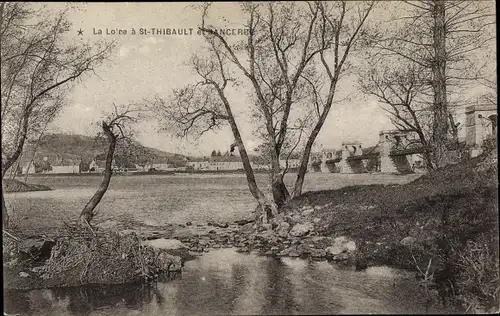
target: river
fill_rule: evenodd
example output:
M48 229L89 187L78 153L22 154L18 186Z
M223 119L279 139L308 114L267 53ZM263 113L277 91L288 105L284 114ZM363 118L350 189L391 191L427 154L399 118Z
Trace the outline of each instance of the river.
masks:
M362 272L357 272L330 264L326 261L318 262L287 258L273 258L263 257L252 254L241 254L229 249L213 250L192 261L187 261L181 276L167 282L160 282L153 286L129 285L49 289L29 291L10 291L5 293L4 302L6 312L22 315L100 315L104 316L121 315L204 315L306 314L403 314L446 313L443 309L427 305L421 290L417 287L412 274L384 267L374 267Z
M249 211L254 209L256 204L249 192L245 176L241 174L221 174L217 175L199 174L113 176L109 189L98 207L97 221L110 219L117 220L131 220L154 226L160 226L168 223L183 224L189 221L195 224L209 221L228 222L248 217ZM64 222L74 220L100 184L101 177L97 176L43 176L31 177L28 183L43 184L51 187L54 191L43 191L6 194L7 207L13 212L18 223L27 229L36 228L51 228ZM418 177L418 175L391 175L312 173L308 173L305 182L304 191L335 189L350 185L375 184L406 183ZM256 178L263 191L269 192L267 175L257 173ZM295 174L287 174L285 181L290 188L295 178Z

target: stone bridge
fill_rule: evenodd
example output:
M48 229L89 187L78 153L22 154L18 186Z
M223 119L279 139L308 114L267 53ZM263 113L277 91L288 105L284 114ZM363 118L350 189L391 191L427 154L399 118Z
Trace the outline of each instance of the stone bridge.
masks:
M409 132L394 130L386 130L379 133L379 141L374 147L362 148L360 142L355 141L343 142L340 150L323 150L321 154L313 157L310 163L310 170L314 172L334 172L347 174L372 172L389 173L426 173L422 155L426 149L417 141L409 139ZM497 127L497 110L495 105L478 105L469 106L465 109L466 119L466 135L465 144L473 157L479 155L482 151L482 145L487 139L496 139ZM455 151L455 156L459 153Z
M348 174L357 173L397 173L401 174L419 172L425 172L420 155L424 152L424 148L417 143L413 142L408 139L408 133L395 130L388 130L379 132L379 141L375 146L363 149L360 142L355 141L343 142L341 150L335 151L332 150L322 151L321 156L314 156L310 164L310 169L314 172L332 172Z

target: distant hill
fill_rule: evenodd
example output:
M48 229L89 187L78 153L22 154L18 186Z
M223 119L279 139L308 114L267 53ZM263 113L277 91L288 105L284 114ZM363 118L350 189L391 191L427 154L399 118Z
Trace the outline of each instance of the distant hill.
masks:
M42 137L35 152L35 144L32 143L25 145L21 159L21 165L25 165L35 155L35 161L40 161L47 157L48 161L52 164L57 161L76 161L77 163L82 159L85 161L90 161L95 158L100 159L105 159L108 145L105 139L80 135L54 134L47 134ZM136 140L128 143L118 143L115 153L115 159L129 163L163 163L183 160L185 156L174 153L166 152L156 149L144 146Z

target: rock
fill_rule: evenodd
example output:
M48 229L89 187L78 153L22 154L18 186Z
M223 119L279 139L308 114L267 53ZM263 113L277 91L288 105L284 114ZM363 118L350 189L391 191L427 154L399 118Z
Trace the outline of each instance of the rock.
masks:
M356 245L354 241L350 241L345 238L347 237L342 236L340 237L335 238L333 245L325 249L328 254L335 256L337 256L345 252L352 252L356 250Z
M144 241L143 244L146 245L150 246L154 248L168 250L172 250L185 249L186 247L182 242L176 239L170 239L160 238L160 239Z
M278 227L277 230L277 232L278 236L285 237L287 237L290 230L290 224L286 222L281 222Z
M333 260L336 261L344 261L348 259L349 257L347 253L342 253L340 254L339 254L333 257Z
M345 236L339 236L341 237L336 237L334 240L335 243L342 243L346 241L347 240Z
M206 246L211 242L208 240L204 239L200 239L198 242L199 245L202 246Z
M319 218L314 218L313 221L313 223L317 224L322 220Z
M304 244L301 244L297 246L297 251L299 254L300 255L309 254L310 252L310 247L308 245Z
M292 236L297 237L301 237L306 235L311 231L314 229L314 225L312 223L308 222L307 222L303 224L297 224L293 226L289 233Z
M410 246L414 244L415 244L416 240L414 237L408 236L404 238L400 241L400 243L405 246Z
M241 226L245 225L249 223L253 223L254 221L255 220L243 219L241 220L236 220L234 223L240 226Z
M291 249L289 252L288 256L291 257L299 257L300 255L298 251L294 249Z
M316 237L312 237L311 241L314 243L317 243L322 241L326 239L328 237L320 236L314 236Z
M239 248L235 251L242 253L250 252L248 251L250 250L246 247L243 247Z
M345 246L348 252L352 252L356 250L356 245L354 241L347 241L349 242L345 243Z
M314 211L314 209L310 208L309 209L305 209L302 213L302 216L305 216L303 217L311 215Z
M19 276L25 278L29 277L30 275L28 273L21 271L23 272L19 272Z
M226 221L226 223L213 223L213 225L214 227L225 228L229 227L229 225Z
M344 250L344 247L342 245L338 244L336 245L335 245L328 247L325 249L326 253L331 255L334 256L341 254Z
M183 265L183 262L181 258L177 256L173 256L165 252L160 252L157 257L156 260L156 265L165 271L180 271Z
M312 248L314 249L310 249L310 253L311 257L318 258L322 258L326 256L326 251L322 249L316 249Z
M252 223L248 223L243 226L242 225L241 232L245 234L249 234L253 232L254 230L254 226L253 228L254 224Z
M55 245L55 241L51 239L46 239L41 238L37 239L30 239L22 240L18 247L20 253L23 261L27 259L46 260L50 258L52 247Z
M261 225L262 229L267 230L271 230L272 228L272 224L263 224Z
M187 221L186 226L191 226L192 224L192 222L188 222Z
M297 238L291 240L291 245L299 245L301 244L301 240Z
M290 252L290 248L288 248L283 250L277 255L282 256L288 256Z
M186 240L184 239L189 239L194 237L194 235L192 231L187 229L182 229L184 230L180 230L176 231L172 234L172 238L177 239Z
M274 246L272 247L271 247L270 251L274 253L276 253L280 251L279 247Z
M211 247L216 248L221 248L221 245L219 244L215 244Z

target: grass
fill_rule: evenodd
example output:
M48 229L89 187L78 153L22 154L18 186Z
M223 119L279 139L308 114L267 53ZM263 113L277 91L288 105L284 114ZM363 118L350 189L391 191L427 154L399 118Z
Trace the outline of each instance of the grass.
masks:
M318 228L320 234L333 237L344 235L354 239L358 247L357 255L353 260L359 268L381 264L414 270L428 281L430 274L443 301L463 304L465 309L475 308L480 310L494 308L498 309L498 194L497 161L496 152L482 156L456 165L452 165L423 176L410 183L402 185L374 185L345 187L341 189L315 192L308 192L292 201L288 210L292 212L305 207L317 207L311 217L317 217L322 226ZM412 237L415 243L404 246L399 242L406 237Z

